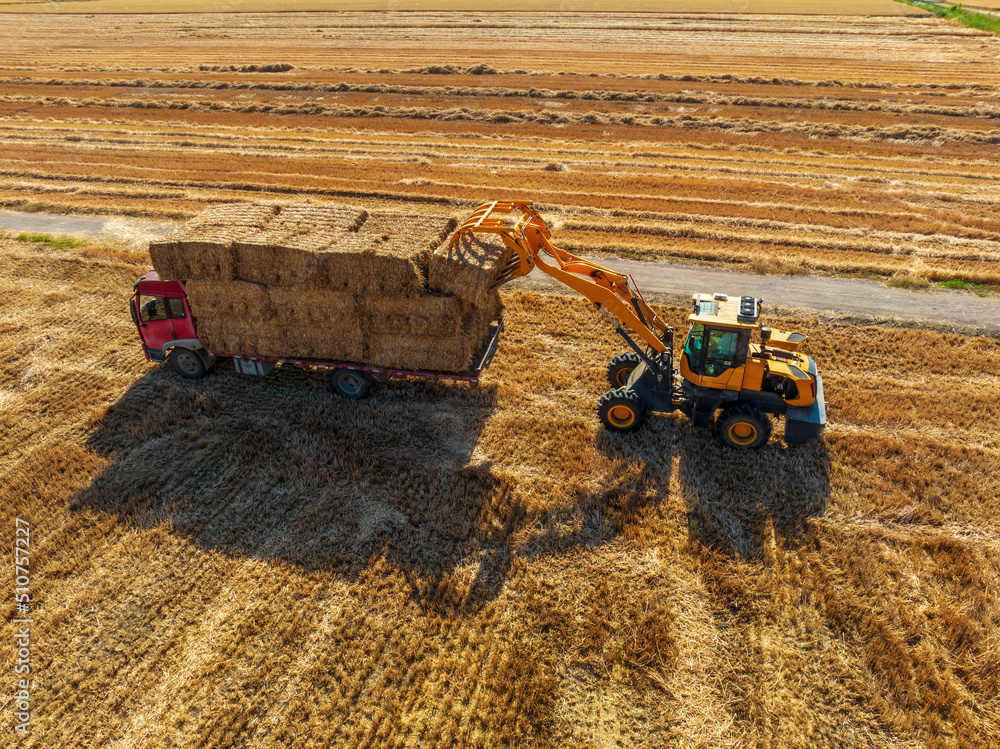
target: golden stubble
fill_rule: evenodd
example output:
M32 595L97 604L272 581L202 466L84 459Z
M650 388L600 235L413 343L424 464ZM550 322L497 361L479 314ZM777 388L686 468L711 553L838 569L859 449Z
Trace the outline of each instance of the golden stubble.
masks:
M320 374L279 371L262 380L239 376L224 363L196 383L144 362L124 303L149 260L141 251L91 246L63 250L4 239L0 256L0 525L26 516L33 527L33 740L39 745L146 746L627 745L741 746L984 746L997 741L997 508L996 375L1000 346L995 340L921 330L772 317L775 327L802 330L825 378L830 424L821 444L788 449L778 439L754 454L732 453L679 416L653 416L646 429L630 437L605 433L594 415L607 360L622 347L581 298L506 292L507 335L481 387L394 381L363 403L330 395ZM662 315L683 330L685 310L663 306Z

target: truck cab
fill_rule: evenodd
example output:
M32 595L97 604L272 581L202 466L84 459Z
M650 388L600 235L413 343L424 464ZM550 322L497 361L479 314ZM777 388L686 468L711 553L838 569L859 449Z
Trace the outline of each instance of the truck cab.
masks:
M201 376L213 363L214 357L202 347L197 334L196 321L191 312L183 283L176 281L162 281L155 271L150 271L137 281L129 304L130 312L140 338L145 356L149 361L158 362L169 360L180 375L193 378Z

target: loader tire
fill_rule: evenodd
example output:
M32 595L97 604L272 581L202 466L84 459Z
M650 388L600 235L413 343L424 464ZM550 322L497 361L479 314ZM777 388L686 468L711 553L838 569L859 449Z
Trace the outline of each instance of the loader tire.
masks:
M622 388L608 390L600 399L598 403L598 416L605 427L611 431L622 432L629 432L637 430L644 424L646 416L645 407L639 395L633 391Z
M195 351L189 349L177 347L173 349L169 356L169 361L174 370L181 376L188 379L199 379L205 376L207 369L204 359Z
M719 417L716 423L716 433L723 444L736 449L758 449L769 441L771 434L771 424L769 418L757 408L744 404L728 407Z
M607 376L609 383L613 389L626 387L631 373L639 364L641 360L637 353L631 352L617 354L609 363L607 369Z

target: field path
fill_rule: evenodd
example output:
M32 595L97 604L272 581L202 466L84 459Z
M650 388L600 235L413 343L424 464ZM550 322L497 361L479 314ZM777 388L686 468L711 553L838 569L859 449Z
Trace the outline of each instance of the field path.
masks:
M75 235L89 237L105 237L134 247L144 247L153 239L167 234L177 226L177 222L114 216L88 216L6 211L0 209L0 229L17 232Z
M756 296L783 309L808 310L870 317L941 323L990 332L1000 332L1000 304L995 297L981 298L965 292L941 289L930 291L912 291L890 287L871 281L808 276L767 276L714 269L683 266L669 263L602 258L601 262L616 270L633 275L643 292L651 295L684 296L694 293L736 293ZM0 229L18 232L36 232L109 237L126 243L140 245L175 228L175 222L120 217L78 216L0 211ZM517 287L559 292L566 288L538 271L514 283Z
M763 299L769 310L773 304L784 310L810 310L868 317L942 323L991 332L1000 332L1000 304L995 297L982 298L966 292L952 290L914 291L891 287L872 281L809 276L768 276L656 262L602 258L600 262L617 271L632 274L643 293L653 295L689 295L695 293L722 293L752 295ZM525 288L544 290L564 288L553 279L537 272L517 283Z

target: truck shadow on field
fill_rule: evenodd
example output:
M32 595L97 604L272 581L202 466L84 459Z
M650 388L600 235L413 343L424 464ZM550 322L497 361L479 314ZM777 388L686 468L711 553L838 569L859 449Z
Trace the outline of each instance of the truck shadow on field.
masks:
M390 382L379 387L372 398L354 402L328 392L325 377L280 368L262 380L237 374L223 363L201 381L183 381L165 367L156 367L138 381L105 413L87 443L111 463L73 502L73 509L89 508L113 514L136 528L164 525L206 549L292 564L304 571L356 575L379 556L408 576L415 596L458 606L492 599L502 587L510 566L508 535L518 512L505 485L484 465L471 460L476 442L495 405L493 388L428 382Z
M652 416L644 433L618 435L601 432L597 438L597 448L619 466L616 480L599 497L604 513L616 517L619 527L633 523L649 504L678 501L680 511L684 513L689 540L726 555L755 560L762 558L770 539L787 546L797 544L804 536L808 519L824 514L830 497L829 457L823 441L805 446L787 446L780 438L780 427L767 445L757 451L740 451L721 445L711 432L692 429L688 421L680 416Z

